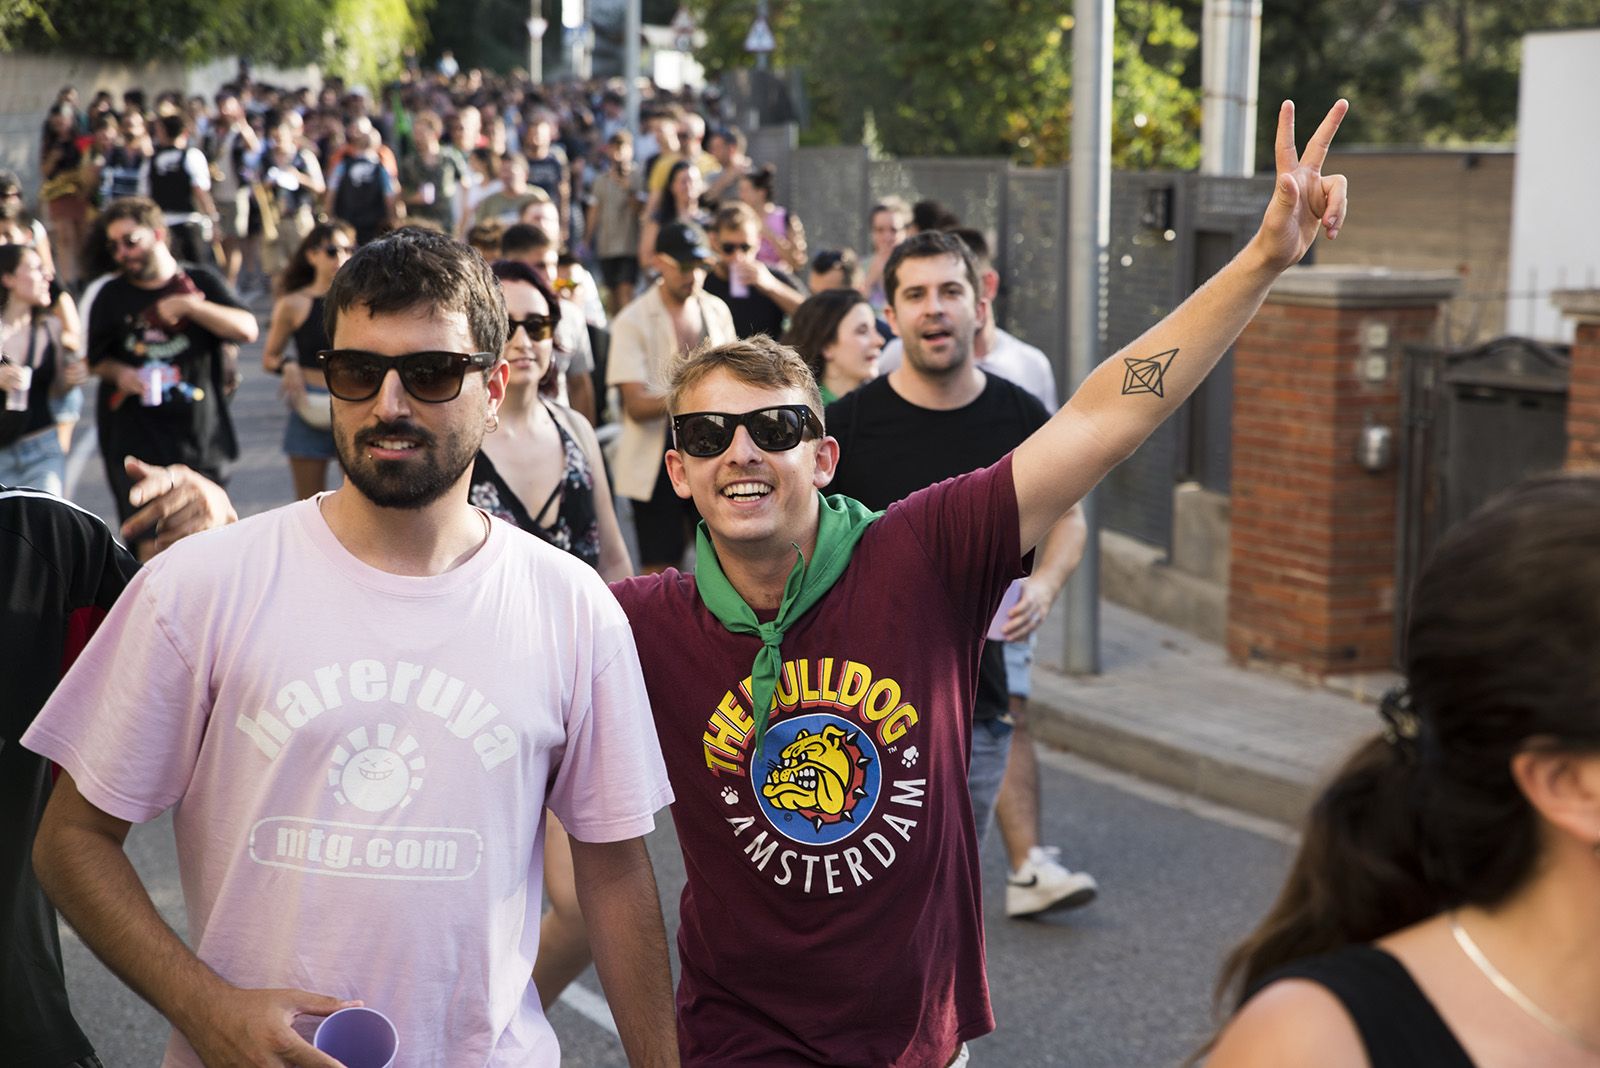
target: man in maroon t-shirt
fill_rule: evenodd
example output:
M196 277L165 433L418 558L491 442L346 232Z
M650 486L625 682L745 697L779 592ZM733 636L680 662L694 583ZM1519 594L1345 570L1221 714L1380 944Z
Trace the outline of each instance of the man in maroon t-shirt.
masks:
M1298 156L1287 102L1279 116L1277 185L1260 229L1243 252L1168 317L1095 371L1060 412L997 464L912 494L877 516L845 497L822 497L837 464L840 444L823 433L819 389L796 353L763 338L701 350L678 361L668 387L675 442L666 462L674 489L703 515L696 576L673 570L613 587L633 625L676 801L673 814L688 873L680 911L679 1051L687 1065L945 1066L965 1061L965 1042L994 1028L986 987L977 846L966 779L971 740L970 710L985 626L1027 555L1063 515L1186 399L1242 330L1281 271L1300 260L1322 227L1334 237L1345 219L1345 180L1320 171L1346 106L1341 100ZM931 350L971 342L976 294L965 263L951 260L948 276L902 292L895 311Z

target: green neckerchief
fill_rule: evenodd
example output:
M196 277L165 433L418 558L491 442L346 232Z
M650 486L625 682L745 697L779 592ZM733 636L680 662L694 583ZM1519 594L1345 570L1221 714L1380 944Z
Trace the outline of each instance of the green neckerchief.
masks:
M819 389L823 403L825 407L834 403L839 398L826 385L819 382Z
M703 519L697 530L696 587L706 607L729 632L758 635L764 645L754 661L752 672L752 705L755 727L752 755L758 757L767 731L772 703L783 661L780 645L786 630L820 600L843 573L865 528L882 515L844 495L819 496L820 519L815 550L809 567L796 544L797 559L787 579L776 619L762 623L724 575Z

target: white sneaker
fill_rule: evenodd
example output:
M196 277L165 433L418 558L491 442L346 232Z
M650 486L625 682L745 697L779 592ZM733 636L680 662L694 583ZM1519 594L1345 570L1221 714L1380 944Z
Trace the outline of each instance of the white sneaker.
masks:
M1071 871L1058 862L1059 851L1056 847L1032 847L1026 861L1008 877L1006 891L1006 912L1009 917L1016 918L1081 907L1093 901L1097 894L1097 883L1088 873Z

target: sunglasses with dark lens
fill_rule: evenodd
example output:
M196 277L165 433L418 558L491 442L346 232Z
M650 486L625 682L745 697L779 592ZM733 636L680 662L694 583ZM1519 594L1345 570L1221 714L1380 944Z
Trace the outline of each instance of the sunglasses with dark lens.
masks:
M352 255L354 250L350 245L334 243L329 243L323 247L324 254L330 257L336 257L340 255Z
M116 238L108 238L107 247L113 254L123 248L130 250L142 247L144 243L143 232L136 230L123 235L120 239Z
M753 247L750 243L746 243L723 242L720 247L722 251L725 255L729 255L751 251Z
M366 401L377 395L388 372L392 369L396 371L406 392L416 400L427 403L444 403L457 399L462 389L464 377L469 368L491 368L498 357L488 352L460 353L437 351L425 351L387 357L367 350L321 350L317 355L323 369L329 392L338 399L349 402Z
M741 414L712 412L685 413L672 418L676 448L693 457L706 458L718 456L729 447L738 427L744 426L757 447L768 452L788 451L799 445L808 429L818 438L824 433L821 422L807 404L789 404L762 408Z
M521 319L508 316L508 328L507 341L512 340L519 328L525 329L531 341L543 341L552 337L555 326L555 318L548 316L533 314Z

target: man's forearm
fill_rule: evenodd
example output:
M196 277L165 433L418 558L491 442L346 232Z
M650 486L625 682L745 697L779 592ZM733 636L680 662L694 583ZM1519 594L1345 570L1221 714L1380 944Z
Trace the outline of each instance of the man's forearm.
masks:
M207 301L196 305L189 313L189 317L198 325L225 341L252 342L257 338L258 326L254 313L249 310Z
M643 838L613 843L587 843L571 839L577 896L588 928L596 968L616 1022L630 1066L676 1066L679 1062L666 939L655 880Z
M161 918L118 841L102 832L78 827L50 828L48 822L40 831L35 850L35 865L39 879L51 901L96 955L131 988L183 1031L186 1025L186 1012L205 1003L207 991L227 984L198 959Z
M1057 595L1081 562L1087 543L1087 529L1081 506L1076 505L1052 527L1038 549L1032 574L1034 578L1048 584L1053 598Z

